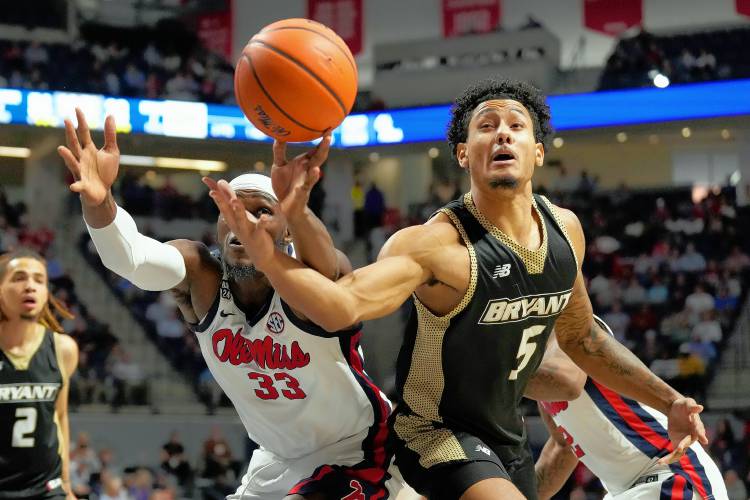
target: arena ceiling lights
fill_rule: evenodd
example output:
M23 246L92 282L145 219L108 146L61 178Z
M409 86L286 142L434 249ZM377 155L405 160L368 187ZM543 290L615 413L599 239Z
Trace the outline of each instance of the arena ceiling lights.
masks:
M165 168L189 170L195 170L203 172L219 172L227 170L227 163L220 161L163 157L159 157L132 155L120 155L120 163L124 165L136 166L152 168Z
M29 158L31 154L31 150L29 148L21 147L14 147L0 146L0 157L25 158Z
M80 107L89 119L92 128L101 130L106 114L114 115L120 133L140 133L157 136L202 139L214 139L265 142L272 141L247 120L238 107L194 102L146 100L52 91L33 91L0 88L0 123L62 128L64 118L74 116L74 107ZM650 88L549 96L548 101L552 110L553 124L557 131L631 125L744 115L750 115L750 79ZM333 145L338 148L367 147L406 143L443 141L449 116L449 105L397 109L349 115L333 133ZM168 166L173 163L168 161L164 166L168 168L186 168Z

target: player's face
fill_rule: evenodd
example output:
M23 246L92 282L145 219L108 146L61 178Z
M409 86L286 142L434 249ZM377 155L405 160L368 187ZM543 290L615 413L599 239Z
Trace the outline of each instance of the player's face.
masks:
M10 261L7 266L5 274L0 282L0 304L4 316L10 319L17 319L36 320L48 301L47 271L43 263L33 258L18 258Z
M468 169L472 178L472 183L479 183L494 189L514 190L525 185L531 179L535 167L543 164L544 152L543 145L536 142L532 118L525 106L515 100L507 99L493 99L481 103L476 108L469 123L466 143L459 144L457 148L457 156L461 166Z
M244 204L246 210L257 218L264 214L271 217L269 229L274 240L281 244L287 232L286 220L280 210L276 201L264 193L255 191L239 191L237 195L239 200ZM217 229L218 242L222 251L222 257L229 266L240 267L253 267L253 262L247 254L239 240L231 231L221 215L218 220Z

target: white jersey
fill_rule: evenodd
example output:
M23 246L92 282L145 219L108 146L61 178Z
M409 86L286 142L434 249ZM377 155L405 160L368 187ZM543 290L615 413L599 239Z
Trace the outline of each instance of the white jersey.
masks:
M232 402L251 439L264 449L283 459L297 459L346 440L361 442L362 458L377 462L384 459L383 444L387 436L387 420L392 405L365 373L359 343L360 329L329 334L316 325L299 319L275 292L255 316L247 318L234 302L226 279L222 279L221 287L214 303L204 319L194 329L204 358L213 376Z
M673 450L667 432L667 418L656 410L624 397L589 378L580 397L570 402L546 402L542 404L578 457L602 482L613 498L633 487L636 482L652 481L674 474L682 476L703 499L726 499L727 495L720 471L708 455L698 443L694 443L680 461L669 466L656 464L657 460Z

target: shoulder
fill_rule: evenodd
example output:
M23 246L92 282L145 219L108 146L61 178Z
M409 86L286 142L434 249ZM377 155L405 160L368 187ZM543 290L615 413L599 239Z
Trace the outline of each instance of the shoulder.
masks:
M585 252L585 238L582 226L578 217L573 211L550 203L550 205L557 215L567 232L576 253L579 262L582 262L582 259Z
M79 350L76 342L69 335L58 333L54 333L55 345L63 364L66 375L70 376L76 368L78 361Z
M396 256L409 256L419 261L450 246L462 244L460 236L455 227L445 215L439 214L422 225L413 226L402 229L393 234L386 243L380 253L378 259Z
M166 242L171 246L175 247L181 254L185 262L186 269L194 271L204 267L219 268L219 261L212 255L210 250L204 243L197 241L185 239L177 239Z

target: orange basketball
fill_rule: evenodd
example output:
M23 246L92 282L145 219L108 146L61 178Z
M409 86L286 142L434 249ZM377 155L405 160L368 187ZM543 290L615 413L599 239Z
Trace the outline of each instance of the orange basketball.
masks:
M248 119L261 131L278 140L289 142L310 141L323 135L326 130L334 128L340 124L352 108L357 92L357 69L355 61L345 42L333 31L320 23L306 19L287 19L270 24L252 37L244 49L235 69L235 94L239 105Z

